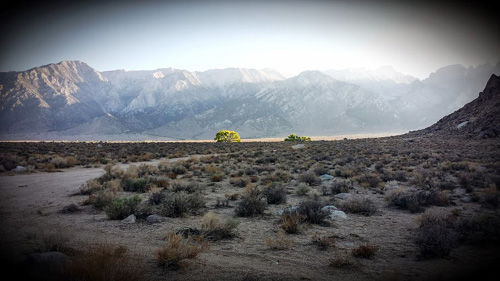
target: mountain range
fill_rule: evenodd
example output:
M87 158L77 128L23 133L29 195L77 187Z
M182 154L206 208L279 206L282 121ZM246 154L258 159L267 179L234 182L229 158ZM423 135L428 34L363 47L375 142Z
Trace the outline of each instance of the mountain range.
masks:
M198 72L169 68L140 71L117 70L100 72L81 61L64 61L42 66L25 71L0 73L0 138L4 140L49 140L54 139L77 140L199 140L212 139L219 129L236 130L242 138L282 137L291 133L313 136L362 133L397 133L424 128L476 98L492 74L500 74L500 62L493 66L487 64L474 67L451 65L438 69L423 80L401 73L388 66L376 70L356 69L318 71L305 71L295 76L289 76L272 69L257 70L236 68L218 69Z

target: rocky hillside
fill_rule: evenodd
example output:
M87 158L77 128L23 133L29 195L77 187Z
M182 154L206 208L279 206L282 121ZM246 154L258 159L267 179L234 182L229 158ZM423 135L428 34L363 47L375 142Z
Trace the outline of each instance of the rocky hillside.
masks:
M431 134L444 135L458 135L476 138L491 138L500 137L500 76L492 74L483 91L479 93L479 97L468 103L465 106L451 114L446 116L433 125L423 130L410 133L416 135L427 135Z

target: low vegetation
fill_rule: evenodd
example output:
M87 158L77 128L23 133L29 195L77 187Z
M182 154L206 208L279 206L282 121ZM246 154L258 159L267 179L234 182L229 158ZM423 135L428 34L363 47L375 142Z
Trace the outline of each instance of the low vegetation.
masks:
M403 260L447 258L463 245L474 247L500 244L500 222L498 214L500 204L500 151L495 140L470 141L466 142L439 139L391 137L380 139L367 139L332 141L313 141L301 144L302 148L294 149L290 144L281 142L244 142L232 145L217 143L163 143L159 142L133 143L58 143L44 142L28 145L24 143L0 143L3 174L14 174L13 169L18 166L32 167L30 172L45 172L77 166L81 168L100 167L104 172L101 176L87 181L72 194L81 204L60 205L58 215L64 218L86 215L101 216L120 231L140 230L149 233L166 227L170 230L165 241L155 241L162 246L154 252L154 257L161 268L176 269L190 265L194 259L213 248L215 253L232 257L235 249L250 249L249 255L272 255L295 256L294 250L327 258L306 262L316 270L353 269L376 264L378 258L398 252L394 245L382 243L386 233L380 235L378 228L398 228L394 233L399 245L406 245L405 253L393 257L398 263ZM128 251L112 246L97 246L103 249L84 249L68 270L78 280L89 280L93 278L84 268L95 271L97 265L91 264L88 257L109 265L110 275L116 263L127 264L131 261ZM139 223L130 227L119 221L133 214ZM237 142L236 136L220 137L221 142ZM208 258L200 263L211 267L212 261ZM148 243L161 239L152 235ZM161 218L152 223L151 216ZM174 232L182 227L188 230Z

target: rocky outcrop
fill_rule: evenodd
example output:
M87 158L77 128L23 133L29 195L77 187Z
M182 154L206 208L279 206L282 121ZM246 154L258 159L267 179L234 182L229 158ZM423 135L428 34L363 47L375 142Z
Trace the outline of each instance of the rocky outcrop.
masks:
M490 78L482 92L480 92L478 97L458 110L451 114L446 116L428 128L418 131L410 132L409 136L424 135L444 135L463 136L471 138L493 138L500 137L500 76L492 74Z

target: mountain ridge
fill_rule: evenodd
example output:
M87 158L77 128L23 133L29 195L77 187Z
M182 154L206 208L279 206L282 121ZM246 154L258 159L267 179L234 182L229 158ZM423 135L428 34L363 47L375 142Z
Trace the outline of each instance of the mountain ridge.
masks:
M263 70L236 68L217 69L198 72L169 68L135 71L119 70L99 72L82 61L64 61L33 68L23 72L0 72L0 116L3 122L0 126L1 138L36 137L36 134L49 135L90 135L127 134L190 139L209 138L216 130L229 128L239 131L242 137L251 138L281 136L291 131L302 134L315 135L392 131L403 132L418 128L435 121L474 98L473 92L484 79L484 73L492 72L500 74L500 63L495 66L439 68L429 79L414 80L407 85L386 80L366 83L339 80L321 71L305 71L289 78L274 70ZM463 90L456 86L457 80L463 85L473 85Z

